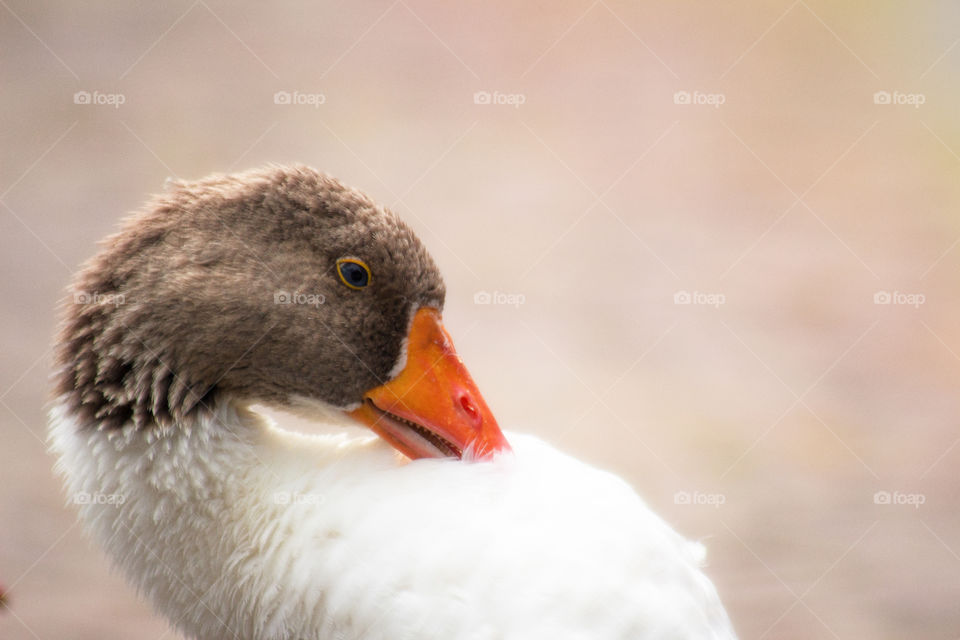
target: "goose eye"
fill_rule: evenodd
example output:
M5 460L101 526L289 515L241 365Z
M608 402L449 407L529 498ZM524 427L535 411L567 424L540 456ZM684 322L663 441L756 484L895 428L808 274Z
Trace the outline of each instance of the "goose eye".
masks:
M372 275L370 269L363 261L352 258L342 258L337 261L337 269L339 277L345 285L353 289L360 289L366 287L372 279Z

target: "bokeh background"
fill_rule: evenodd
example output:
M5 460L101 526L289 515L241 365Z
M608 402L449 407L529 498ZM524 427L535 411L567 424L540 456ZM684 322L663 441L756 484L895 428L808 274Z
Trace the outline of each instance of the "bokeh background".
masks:
M71 274L95 249L95 243L170 176L189 178L276 162L306 162L357 186L405 216L430 248L448 279L446 324L503 426L536 434L625 478L676 528L709 548L709 569L742 638L957 638L960 634L960 428L960 302L957 285L960 262L960 5L953 2L728 1L422 2L418 0L234 2L211 0L137 3L0 0L0 435L0 582L10 588L8 611L0 611L0 639L177 638L117 576L76 525L46 452L44 415L56 308Z

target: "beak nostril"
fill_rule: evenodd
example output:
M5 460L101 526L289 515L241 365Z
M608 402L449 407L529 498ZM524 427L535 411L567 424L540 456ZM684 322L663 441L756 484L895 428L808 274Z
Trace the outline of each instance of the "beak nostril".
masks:
M461 407L468 416L475 422L480 422L480 415L479 411L472 401L468 394L460 394L459 402Z

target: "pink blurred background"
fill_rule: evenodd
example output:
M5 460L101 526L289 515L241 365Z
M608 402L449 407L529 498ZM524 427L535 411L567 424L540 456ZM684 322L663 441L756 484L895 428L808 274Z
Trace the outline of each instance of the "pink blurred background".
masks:
M0 639L177 638L109 568L106 558L80 533L45 450L45 408L55 307L71 274L119 220L172 176L192 178L274 162L305 162L333 174L400 212L422 236L448 278L446 323L502 426L532 433L624 477L679 531L708 545L710 573L742 638L957 638L960 634L960 478L960 333L957 279L960 262L960 92L960 5L949 2L677 2L449 3L416 1L231 3L220 0L127 4L2 0L0 4L0 230L2 363L0 370L0 582L11 587L9 610L0 615Z

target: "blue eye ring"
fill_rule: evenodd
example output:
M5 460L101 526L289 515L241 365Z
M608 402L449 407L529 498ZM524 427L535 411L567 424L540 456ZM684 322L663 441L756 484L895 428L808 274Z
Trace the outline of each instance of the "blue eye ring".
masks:
M356 258L339 258L336 263L337 269L337 273L341 281L348 287L355 290L361 289L369 285L372 281L372 272L365 262Z

